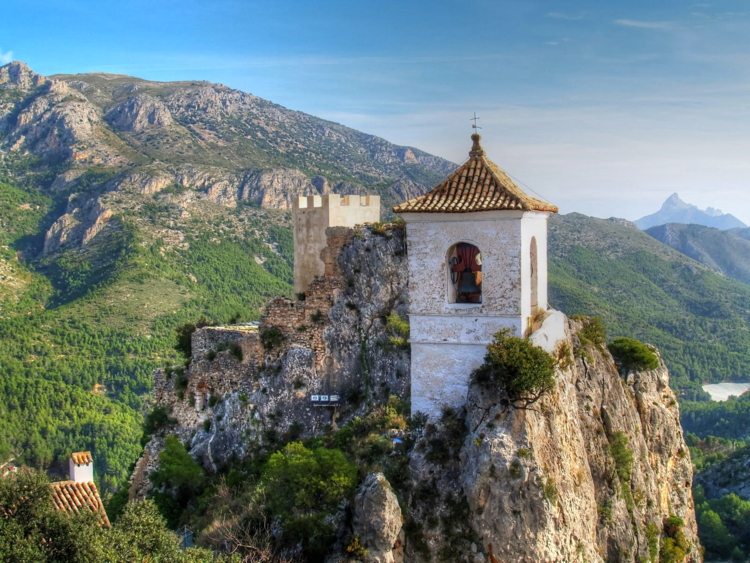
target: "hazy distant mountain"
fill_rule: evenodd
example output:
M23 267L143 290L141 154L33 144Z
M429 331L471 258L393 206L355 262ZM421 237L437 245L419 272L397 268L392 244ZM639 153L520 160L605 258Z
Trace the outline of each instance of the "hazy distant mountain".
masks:
M696 206L685 202L680 199L676 192L666 200L659 211L635 221L636 225L643 230L656 226L670 223L695 224L725 230L735 228L748 228L745 224L731 214L724 214L720 210L710 207L703 211Z
M671 223L646 229L646 233L663 243L696 260L708 266L740 281L750 284L750 241L737 235L742 233L750 237L750 229L734 229L730 232L694 224L688 225Z

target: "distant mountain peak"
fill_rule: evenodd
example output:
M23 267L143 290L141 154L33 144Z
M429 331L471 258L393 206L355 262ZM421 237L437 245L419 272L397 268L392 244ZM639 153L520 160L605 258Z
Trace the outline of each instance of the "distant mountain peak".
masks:
M662 206L661 210L670 209L680 209L693 208L698 209L697 207L691 204L686 203L679 197L678 193L674 192L670 197L666 199Z
M723 230L746 227L744 223L732 215L723 213L718 209L712 207L702 210L695 205L683 201L677 193L673 193L666 200L658 212L644 217L634 222L642 230L669 223L690 224L696 224Z

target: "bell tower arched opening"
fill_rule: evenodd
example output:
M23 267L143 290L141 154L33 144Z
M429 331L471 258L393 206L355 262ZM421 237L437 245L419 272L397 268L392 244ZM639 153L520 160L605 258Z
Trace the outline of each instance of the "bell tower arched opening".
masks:
M536 237L532 237L530 247L530 276L531 298L531 311L532 315L535 314L539 307L538 299L539 287L538 262L537 242Z
M447 297L449 303L482 303L482 260L481 253L478 247L470 243L462 242L452 246L447 254L448 270L449 276Z

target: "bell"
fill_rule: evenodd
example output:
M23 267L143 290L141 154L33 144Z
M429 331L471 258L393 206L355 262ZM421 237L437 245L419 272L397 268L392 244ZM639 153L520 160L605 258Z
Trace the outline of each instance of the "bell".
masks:
M470 268L466 268L461 274L460 286L456 289L458 293L476 293L480 292L480 288L477 286L474 273Z

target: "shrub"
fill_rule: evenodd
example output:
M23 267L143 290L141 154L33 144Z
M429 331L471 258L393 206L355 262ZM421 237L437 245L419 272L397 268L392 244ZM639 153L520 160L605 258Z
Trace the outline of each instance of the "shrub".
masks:
M347 553L354 557L363 557L368 555L369 551L362 546L361 542L361 538L359 535L355 535L352 540L350 544L346 548Z
M402 318L394 310L386 318L386 331L389 335L388 342L392 345L398 347L408 347L408 340L410 333L410 327L409 322Z
M177 376L174 383L175 389L179 392L183 392L187 388L189 380L186 374L184 368L177 368L172 372Z
M288 444L282 451L272 454L264 468L261 485L268 494L268 506L274 516L281 518L284 541L292 545L301 543L306 552L317 555L326 552L335 539L336 531L329 517L337 512L339 504L354 490L357 479L357 467L349 462L341 451L318 448L311 450L298 441Z
M646 528L646 534L650 558L653 563L657 561L659 542L659 530L657 525L653 523L649 523Z
M587 317L580 315L574 315L570 318L577 322L581 322L583 326L578 332L578 336L580 343L580 348L576 349L575 353L577 357L585 357L591 359L585 348L592 347L600 351L604 351L606 344L606 329L603 323L599 317Z
M527 339L511 336L507 328L495 334L492 344L488 345L484 363L472 375L476 382L484 384L495 384L504 392L515 407L524 408L535 402L555 387L554 375L555 359L541 348L534 345Z
M144 434L150 436L162 429L177 423L177 419L170 417L168 408L165 406L157 406L147 414L144 424Z
M649 347L635 339L620 337L611 342L608 347L619 369L624 372L635 371L646 371L656 369L659 365L658 359L656 355Z
M659 559L660 563L682 563L692 547L685 537L682 529L684 526L684 521L676 516L672 515L664 521L663 531L666 537L664 538L659 555Z
M531 450L527 448L519 448L517 452L517 456L522 459L530 459L534 456L533 455Z
M543 498L549 502L553 506L557 505L558 495L558 490L553 480L548 477L545 481L542 487Z
M318 324L323 324L325 321L325 317L323 313L319 310L316 310L316 312L310 315L310 319L313 323Z
M259 335L262 346L267 350L271 350L280 346L285 338L283 333L279 327L273 326L261 331Z
M202 469L187 451L181 442L175 436L168 436L165 441L165 446L163 451L159 453L159 468L150 474L149 478L155 486L167 485L173 487L184 487L195 489L202 484L204 475Z
M239 342L233 341L229 347L229 352L238 362L242 362L243 358L243 353L242 348Z
M207 352L206 357L209 361L213 361L216 357L217 356L217 352L215 350L211 350Z
M621 431L616 431L613 436L609 448L615 464L616 472L621 482L625 483L629 483L631 477L632 465L634 458L633 451L628 447L629 441L627 436Z

